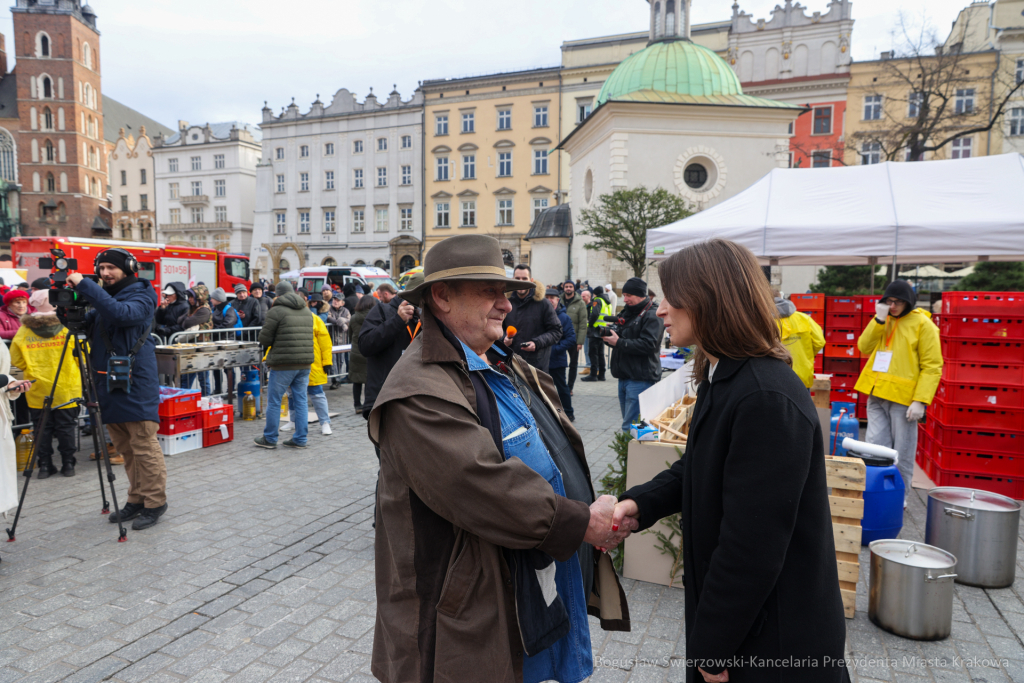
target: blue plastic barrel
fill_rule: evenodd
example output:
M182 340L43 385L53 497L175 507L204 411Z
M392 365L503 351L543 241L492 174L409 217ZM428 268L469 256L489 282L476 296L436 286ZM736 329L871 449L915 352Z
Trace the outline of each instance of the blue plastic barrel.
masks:
M836 456L848 456L847 451L842 447L843 439L848 437L859 441L859 422L855 415L856 403L834 402L831 409L831 422L828 454Z
M257 410L259 410L260 402L260 393L259 370L243 370L241 373L242 378L237 387L237 396L238 410L240 415L244 414L243 409L243 399L247 391L251 392L256 401Z
M866 465L866 488L863 495L864 503L864 514L861 525L862 529L862 545L866 545L875 540L884 539L893 539L897 537L903 525L905 489L902 477L898 469L889 459L866 456L858 456L863 458Z

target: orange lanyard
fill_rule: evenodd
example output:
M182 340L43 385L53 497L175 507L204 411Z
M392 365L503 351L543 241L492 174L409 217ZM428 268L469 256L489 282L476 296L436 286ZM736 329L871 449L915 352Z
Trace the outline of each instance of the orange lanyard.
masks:
M884 349L890 349L892 340L900 321L900 318L896 318L895 324L894 324L891 332L886 340Z
M421 321L418 321L416 326L414 330L409 330L407 326L407 331L410 335L411 340L414 340L419 331L421 327Z

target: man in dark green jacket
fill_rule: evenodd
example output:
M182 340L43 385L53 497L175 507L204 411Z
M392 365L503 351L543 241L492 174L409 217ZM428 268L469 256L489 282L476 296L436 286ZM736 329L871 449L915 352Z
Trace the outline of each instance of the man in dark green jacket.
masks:
M561 303L574 327L576 343L568 351L569 362L568 371L568 391L572 391L576 379L579 360L579 355L583 348L589 322L588 317L588 308L576 290L573 280L567 280L563 285L563 292L560 298Z
M273 305L267 313L259 338L260 345L266 349L265 358L269 369L267 414L264 434L254 440L256 445L265 448L276 448L281 414L281 401L286 391L291 391L290 405L295 431L294 437L283 444L290 448L307 448L308 420L307 389L311 365L315 359L314 342L314 323L303 298L295 293L290 283L282 281L274 288L277 295Z

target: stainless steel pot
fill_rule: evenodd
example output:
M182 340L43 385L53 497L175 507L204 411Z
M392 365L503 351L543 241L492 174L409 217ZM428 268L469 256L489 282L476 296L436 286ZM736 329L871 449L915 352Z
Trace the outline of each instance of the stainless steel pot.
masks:
M882 539L869 544L871 556L869 595L869 618L876 625L899 636L920 640L940 640L949 636L951 631L953 598L953 581L957 558L947 551L928 545L900 539Z
M1014 583L1021 503L1002 495L978 490L955 487L939 487L929 491L926 528L926 543L953 553L957 559L957 583L990 588L1006 587Z

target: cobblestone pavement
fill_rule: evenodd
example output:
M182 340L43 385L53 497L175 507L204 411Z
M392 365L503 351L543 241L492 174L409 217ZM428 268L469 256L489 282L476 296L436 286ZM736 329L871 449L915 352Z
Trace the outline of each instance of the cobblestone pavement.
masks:
M236 423L236 440L231 444L168 457L169 510L154 529L129 533L127 544L116 543L116 528L101 517L97 478L85 450L74 479L57 476L33 484L15 543L0 546L0 681L203 681L372 681L369 670L374 612L373 535L370 522L377 465L362 418L353 415L349 387L328 393L332 408L342 414L333 421L334 436L324 437L313 424L309 450L262 450L251 446L263 423ZM939 643L915 643L879 631L866 619L866 556L863 552L857 618L848 622L851 656L946 658L946 662L922 669L902 664L858 666L853 673L858 681L1024 681L1024 571L1012 589L986 591L958 586L953 638ZM625 579L634 632L606 634L591 620L597 667L592 682L683 681L684 644L682 591ZM576 384L576 414L596 479L613 457L608 445L620 421L615 382ZM907 530L912 538L923 538L924 514L922 495L913 495ZM967 666L953 657L1007 658L1002 667ZM123 503L126 481L118 466L117 490Z

